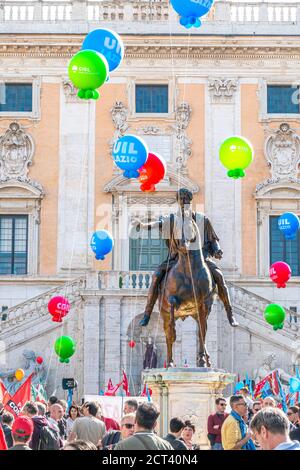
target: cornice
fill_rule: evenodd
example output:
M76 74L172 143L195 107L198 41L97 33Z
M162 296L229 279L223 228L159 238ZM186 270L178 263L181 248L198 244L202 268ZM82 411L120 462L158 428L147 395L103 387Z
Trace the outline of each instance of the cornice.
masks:
M189 43L187 37L174 38L158 37L146 37L140 36L136 37L124 36L125 46L125 58L130 59L152 59L169 60L170 58L188 60L208 60L237 59L242 58L246 60L256 59L281 59L300 60L300 36L288 38L276 37L269 38L261 37L213 37L209 36L205 38L201 37L192 38ZM14 36L0 35L0 57L7 57L58 58L70 58L79 50L84 36L54 36L28 36Z

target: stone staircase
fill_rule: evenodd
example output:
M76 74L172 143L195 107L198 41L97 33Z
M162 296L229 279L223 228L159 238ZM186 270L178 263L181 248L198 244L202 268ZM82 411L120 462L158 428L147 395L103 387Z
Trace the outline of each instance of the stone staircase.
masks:
M22 341L25 346L28 341L33 340L34 334L39 336L48 331L57 328L59 324L49 321L50 317L47 306L51 298L55 296L63 296L67 298L72 306L82 301L81 293L85 289L86 281L85 277L81 277L54 288L28 300L10 308L2 312L2 320L0 320L0 341L5 342L7 352L19 346Z

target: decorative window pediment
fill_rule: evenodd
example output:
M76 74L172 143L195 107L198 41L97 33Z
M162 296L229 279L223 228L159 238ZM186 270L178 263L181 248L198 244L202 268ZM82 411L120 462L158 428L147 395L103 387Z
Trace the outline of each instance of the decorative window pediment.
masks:
M197 193L199 190L199 186L194 182L187 177L175 171L168 168L167 176L163 182L159 183L159 192L175 192L181 187L185 187L194 193ZM122 175L116 175L111 181L106 184L104 188L104 192L108 193L112 193L114 192L118 193L129 192L140 192L140 185L137 179L130 180Z
M115 132L113 137L109 143L112 150L115 141L127 132L139 135L149 144L149 148L153 150L162 149L159 153L183 175L187 175L187 163L192 154L192 142L187 133L187 129L191 119L192 110L189 104L184 102L177 106L175 113L175 118L167 127L144 123L135 127L135 121L131 118L128 123L129 112L128 108L121 102L116 102L111 111L112 118L115 128ZM115 166L113 174L120 175L120 170Z

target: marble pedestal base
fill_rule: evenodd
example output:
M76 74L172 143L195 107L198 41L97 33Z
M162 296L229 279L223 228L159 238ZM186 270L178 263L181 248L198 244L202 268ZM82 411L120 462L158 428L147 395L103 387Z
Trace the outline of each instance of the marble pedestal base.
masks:
M234 375L218 369L202 368L171 368L167 369L157 369L143 370L142 377L144 381L152 390L152 400L158 407L160 411L159 425L158 432L162 437L168 433L169 429L169 422L171 418L176 417L192 421L196 428L193 441L200 445L201 449L209 449L209 442L207 438L207 419L209 415L215 411L215 400L218 396L222 396L224 389L234 381Z

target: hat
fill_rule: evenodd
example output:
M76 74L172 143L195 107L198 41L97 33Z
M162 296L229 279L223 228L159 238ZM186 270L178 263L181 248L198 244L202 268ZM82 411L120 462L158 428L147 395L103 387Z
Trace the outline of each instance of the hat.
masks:
M12 428L12 434L14 434L20 437L31 436L33 432L33 425L32 421L29 417L25 416L20 416L15 419Z

